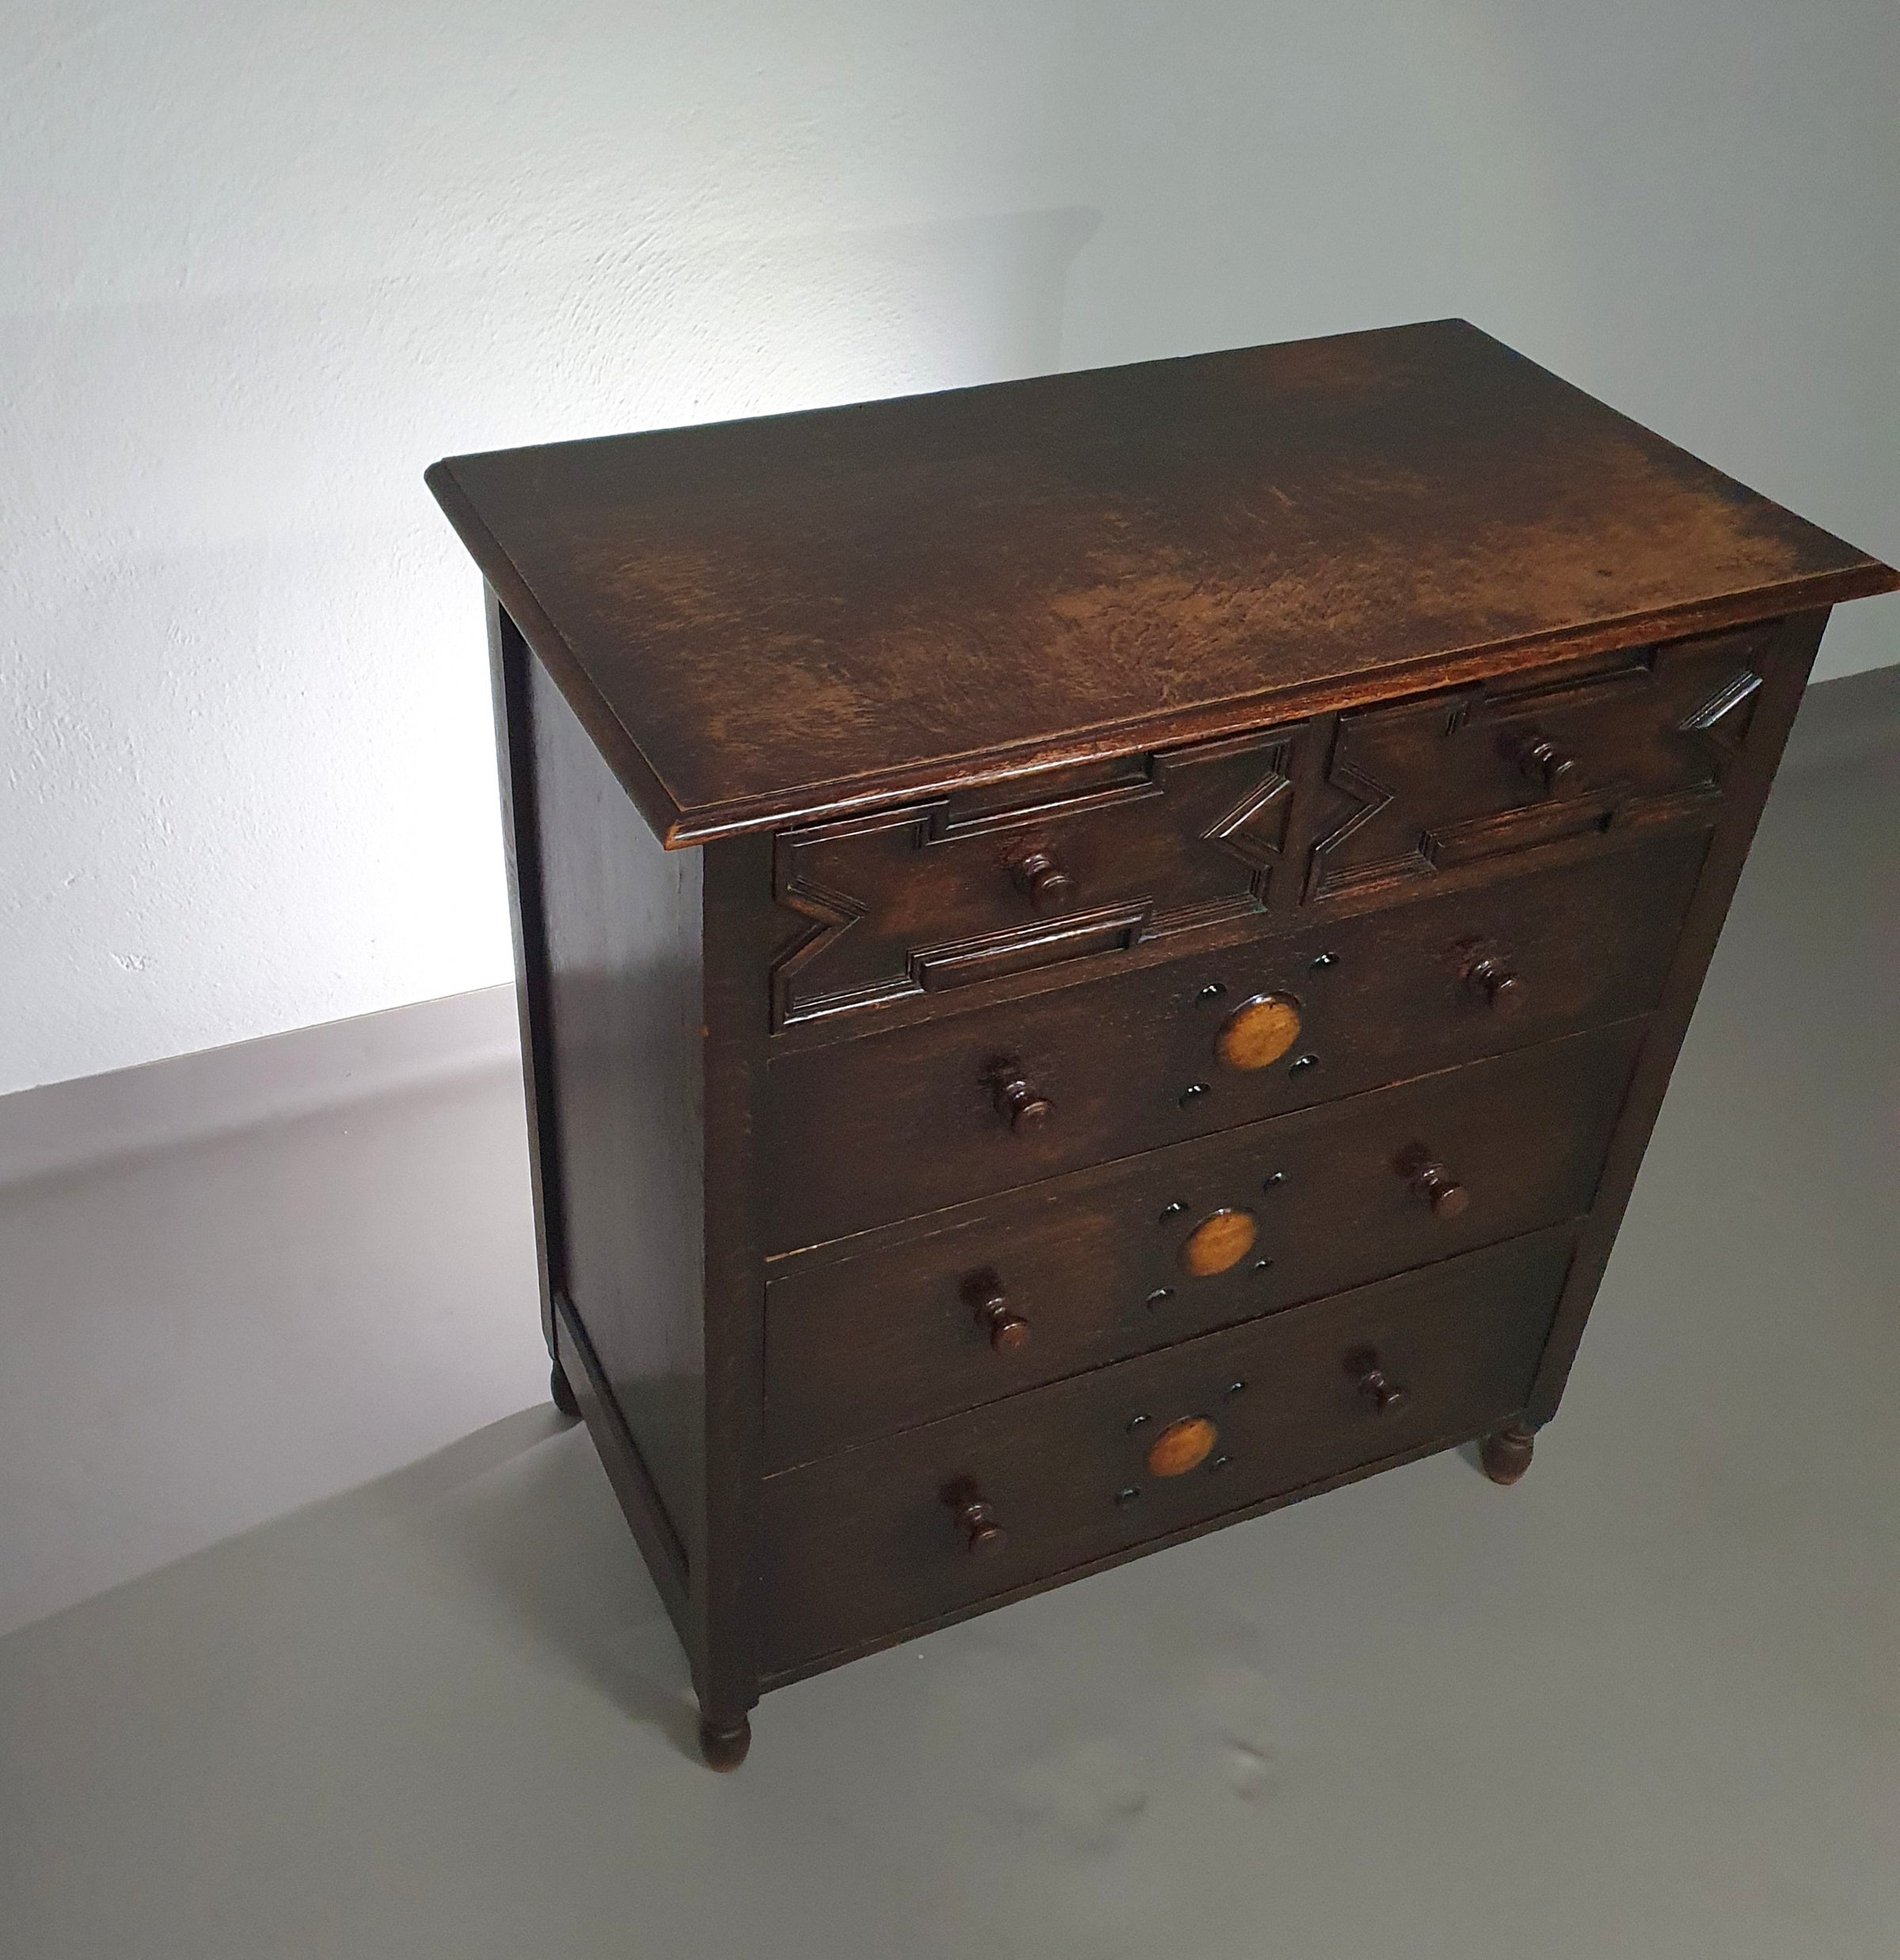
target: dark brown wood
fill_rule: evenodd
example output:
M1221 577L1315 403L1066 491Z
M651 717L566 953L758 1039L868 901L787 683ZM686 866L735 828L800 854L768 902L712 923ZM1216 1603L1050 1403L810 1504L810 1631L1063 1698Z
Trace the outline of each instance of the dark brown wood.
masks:
M1493 1482L1507 1487L1516 1483L1525 1473L1532 1461L1535 1431L1526 1423L1514 1421L1488 1434L1480 1443L1480 1462L1485 1475Z
M546 1006L546 926L542 909L540 819L533 771L530 690L533 655L492 590L485 590L492 706L500 778L504 860L516 982L517 1014L526 1107L530 1192L544 1340L555 1368L559 1369L554 1297L560 1279L551 1264L557 1250L548 1221L558 1204L553 1134L554 1110L548 1051L553 1033Z
M1381 1362L1377 1348L1368 1347L1355 1350L1346 1358L1343 1366L1374 1414L1385 1416L1406 1407L1411 1400L1411 1389L1403 1382L1395 1379Z
M582 1415L690 1661L709 1764L742 1761L761 1689L1458 1442L1477 1439L1487 1474L1514 1481L1560 1396L1826 615L1895 576L1455 322L772 421L456 461L429 478L492 581L490 622L543 1308L557 1406Z
M759 1692L758 1630L762 1622L761 1449L764 1355L763 1168L758 1160L757 1112L766 1096L765 1062L768 1031L764 978L773 942L772 927L757 898L770 881L770 839L749 837L726 840L705 850L704 1024L701 1028L705 1132L704 1213L701 1240L705 1291L707 1479L705 1552L694 1598L698 1641L695 1681L703 1713L716 1727L738 1730Z
M1765 625L1631 651L1341 716L1327 779L1337 819L1312 854L1309 896L1332 899L1351 889L1402 888L1458 864L1514 859L1565 838L1603 834L1714 804L1746 735L1773 629ZM1547 731L1556 729L1572 746L1560 749Z
M1030 901L1034 909L1041 914L1066 910L1077 902L1076 879L1049 851L1036 850L1027 853L1013 868L1013 883Z
M991 1555L1002 1551L1008 1544L1008 1531L998 1521L995 1506L983 1498L979 1487L969 1477L955 1478L941 1492L942 1501L950 1508L955 1528L960 1536L965 1552L973 1555Z
M1416 1150L1400 1160L1398 1168L1407 1178L1411 1188L1437 1218L1459 1217L1469 1208L1470 1194L1444 1164L1429 1158L1420 1160Z
M1471 1434L1522 1407L1571 1253L1565 1226L1172 1347L767 1479L766 1496L769 1668L795 1667L880 1631L895 1631L1016 1583L1039 1569L1056 1570L1397 1451L1428 1437ZM1142 1415L1157 1432L1184 1416L1217 1423L1228 1464L1177 1476L1150 1476ZM940 1493L963 1479L975 1486L1009 1525L1007 1543L982 1559L970 1558ZM1370 1347L1412 1392L1381 1413L1347 1362ZM1138 1498L1118 1505L1115 1494L1133 1486Z
M564 1359L559 1362L632 1533L670 1616L692 1658L697 1653L687 1548L639 1445L627 1425L621 1404L584 1328L564 1295L556 1296L557 1339Z
M1359 917L1204 960L1195 959L806 1052L773 1056L770 1066L770 1248L784 1252L1116 1157L1647 1011L1667 974L1677 925L1693 890L1706 839L1691 832L1556 872ZM1298 1000L1303 1022L1296 1052L1268 1069L1240 1072L1219 1067L1215 1051L1226 1000L1272 991ZM1473 946L1507 951L1521 981L1524 1006L1513 1016L1495 1013L1463 979ZM1043 1107L1034 1125L1017 1121L994 1087L1000 1073Z
M496 629L514 852L536 1185L555 1321L556 1369L588 1423L622 1507L687 1647L703 1708L721 1734L735 1734L758 1693L749 1628L756 1619L757 1445L762 1286L748 1153L766 1033L747 974L762 971L773 948L756 895L769 882L770 848L763 840L741 839L703 855L667 855L603 766L598 750L500 613Z
M572 718L552 692L512 622L490 597L490 641L527 1107L529 1153L545 1335L552 1358L550 1390L562 1412L585 1418L661 1597L690 1649L696 1646L688 1600L690 1554L679 1498L699 1475L694 1438L673 1450L671 1506L652 1467L654 1444L666 1448L663 1429L636 1442L625 1411L643 1404L636 1381L618 1394L568 1301L574 1227L589 1233L599 1209L595 1123L629 1134L615 1112L564 1092L577 1054L572 1039L598 1007L567 922L589 905L581 859L596 849L597 824L621 817L621 834L637 853L666 864L643 829L625 827L628 808L591 745L569 740ZM691 1292L668 1291L653 1316L656 1327L676 1327L694 1303ZM572 807L590 774L605 792L597 820L574 822ZM684 1083L691 1065L674 1039L674 1082ZM602 1248L590 1237L581 1269L597 1271ZM578 1141L577 1191L570 1192L568 1157ZM564 1013L557 1031L555 1002L564 997L579 1010ZM687 957L697 958L690 920L685 940ZM697 1161L691 1136L683 1140L688 1168ZM613 1297L601 1303L611 1328Z
M996 1111L1013 1135L1024 1136L1038 1132L1055 1113L1054 1103L1038 1091L1024 1073L1020 1062L1010 1058L990 1064L984 1072Z
M1653 1027L1615 1136L1602 1181L1528 1407L1532 1423L1541 1425L1554 1415L1608 1260L1762 808L1826 623L1827 613L1821 611L1792 617L1780 626L1747 747L1733 774L1731 797L1679 939Z
M1492 1011L1515 1013L1523 1005L1527 995L1524 983L1509 961L1496 953L1488 952L1474 955L1464 969L1463 978Z
M702 1717L699 1729L699 1742L702 1757L708 1766L717 1771L728 1772L737 1768L744 1761L750 1747L751 1733L749 1720L743 1717L723 1726Z
M540 835L542 944L545 967L542 1058L551 1092L560 1276L558 1292L586 1332L647 1481L659 1495L671 1534L689 1567L699 1537L705 1453L704 1338L698 1236L702 1199L697 1030L701 1024L701 856L666 855L624 796L563 698L538 667L530 671L526 729Z
M1368 1477L1478 1440L1472 1436L1446 1434L1273 1495L1191 1521L1139 1542L1123 1544L1071 1565L1047 1570L984 1597L952 1606L902 1627L880 1631L802 1664L768 1669L759 1677L762 1692L768 1692L996 1610L1241 1522L1256 1518Z
M1294 754L1304 731L1294 729L1129 759L1114 767L1039 773L1009 788L953 793L929 804L784 833L777 841L775 878L779 905L808 926L787 945L773 971L778 1020L782 1027L954 989L1199 930L1226 920L1260 920L1282 897L1273 881L1284 857Z
M679 843L1009 773L1266 725L1290 698L1327 706L1890 590L1887 568L1752 493L1461 321L1438 322L788 416L450 459L428 473L443 507L658 831Z
M994 1350L1000 1354L1018 1353L1027 1343L1030 1332L1030 1322L1016 1311L993 1270L971 1275L960 1289L965 1298L975 1302L976 1325Z
M778 1261L768 1267L765 1460L774 1470L1190 1337L1560 1221L1587 1210L1644 1030L1634 1022L1446 1072L1415 1082L1184 1143ZM1252 1206L1260 1231L1256 1252L1225 1273L1195 1278L1183 1272L1180 1251L1199 1219L1234 1202ZM1397 1168L1421 1141L1458 1160L1472 1202L1462 1214L1438 1217L1414 1195ZM998 1352L973 1315L969 1291L1004 1296L1033 1331L1020 1347Z

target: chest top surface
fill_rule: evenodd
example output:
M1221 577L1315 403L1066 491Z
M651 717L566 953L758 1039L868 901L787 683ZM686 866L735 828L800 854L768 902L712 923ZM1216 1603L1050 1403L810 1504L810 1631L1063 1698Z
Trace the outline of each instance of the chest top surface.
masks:
M744 421L451 458L428 472L429 484L510 613L662 838L679 845L1040 766L1232 731L1269 717L1652 636L1661 637L1893 588L1887 567L1738 484L1462 321L1449 321Z

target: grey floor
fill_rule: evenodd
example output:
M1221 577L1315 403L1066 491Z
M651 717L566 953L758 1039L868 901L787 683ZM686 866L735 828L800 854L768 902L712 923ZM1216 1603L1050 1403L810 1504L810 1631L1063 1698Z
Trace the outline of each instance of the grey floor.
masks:
M1237 1956L1834 1960L1900 1951L1900 1369L1894 933L1900 870L1900 744L1879 753L1862 725L1896 705L1887 681L1851 691L1776 790L1561 1416L1514 1492L1447 1456L1214 1536L769 1697L746 1769L720 1779L691 1760L686 1673L583 1437L526 1406L376 1481L246 1531L25 1628L0 1646L0 1950L25 1960L359 1960L587 1956ZM405 1316L389 1397L439 1395L435 1431L532 1369L512 1102L490 1091L427 1093L25 1187L6 1210L6 1271L59 1298L135 1293L154 1350L209 1285L334 1303L334 1339L291 1352L263 1333L180 1409L66 1411L109 1444L119 1418L150 1441L230 1415L319 1457L336 1383L378 1366L378 1328ZM196 1469L203 1521L257 1503ZM494 1357L457 1356L471 1326L494 1328ZM145 1221L139 1259L125 1252L126 1217Z

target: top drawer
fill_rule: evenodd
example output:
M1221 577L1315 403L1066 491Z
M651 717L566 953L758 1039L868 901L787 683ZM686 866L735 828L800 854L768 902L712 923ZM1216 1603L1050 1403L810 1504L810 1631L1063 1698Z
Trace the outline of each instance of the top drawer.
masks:
M1743 630L1635 650L1341 716L1328 769L1320 838L1311 855L1305 896L1321 902L1400 886L1446 869L1514 856L1576 836L1682 815L1720 796L1729 766L1745 739L1775 625L1771 622Z
M1192 929L1296 910L1361 910L1412 895L1451 872L1461 883L1577 852L1578 841L1707 815L1745 739L1780 622L1628 650L1242 736L1047 771L889 811L785 831L775 841L773 895L783 916L802 921L773 963L772 1024L779 1030L1134 945Z
M1305 731L1297 727L1055 770L902 809L785 832L776 841L773 893L780 905L812 925L774 970L773 1024L785 1026L891 999L958 986L1262 910L1285 842L1295 750Z

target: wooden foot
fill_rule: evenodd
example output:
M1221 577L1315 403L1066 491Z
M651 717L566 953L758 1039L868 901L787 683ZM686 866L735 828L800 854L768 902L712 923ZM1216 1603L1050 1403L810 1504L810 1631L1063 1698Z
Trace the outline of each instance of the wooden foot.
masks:
M1480 1462L1485 1475L1493 1482L1502 1486L1511 1486L1521 1479L1532 1461L1535 1433L1526 1424L1512 1422L1484 1437L1480 1447Z
M552 1363L550 1376L550 1396L557 1411L570 1421L580 1419L582 1411L560 1362L557 1360Z
M703 1759L710 1768L720 1772L735 1770L746 1758L752 1738L748 1719L742 1716L734 1726L716 1726L702 1717L700 1726L700 1745Z

